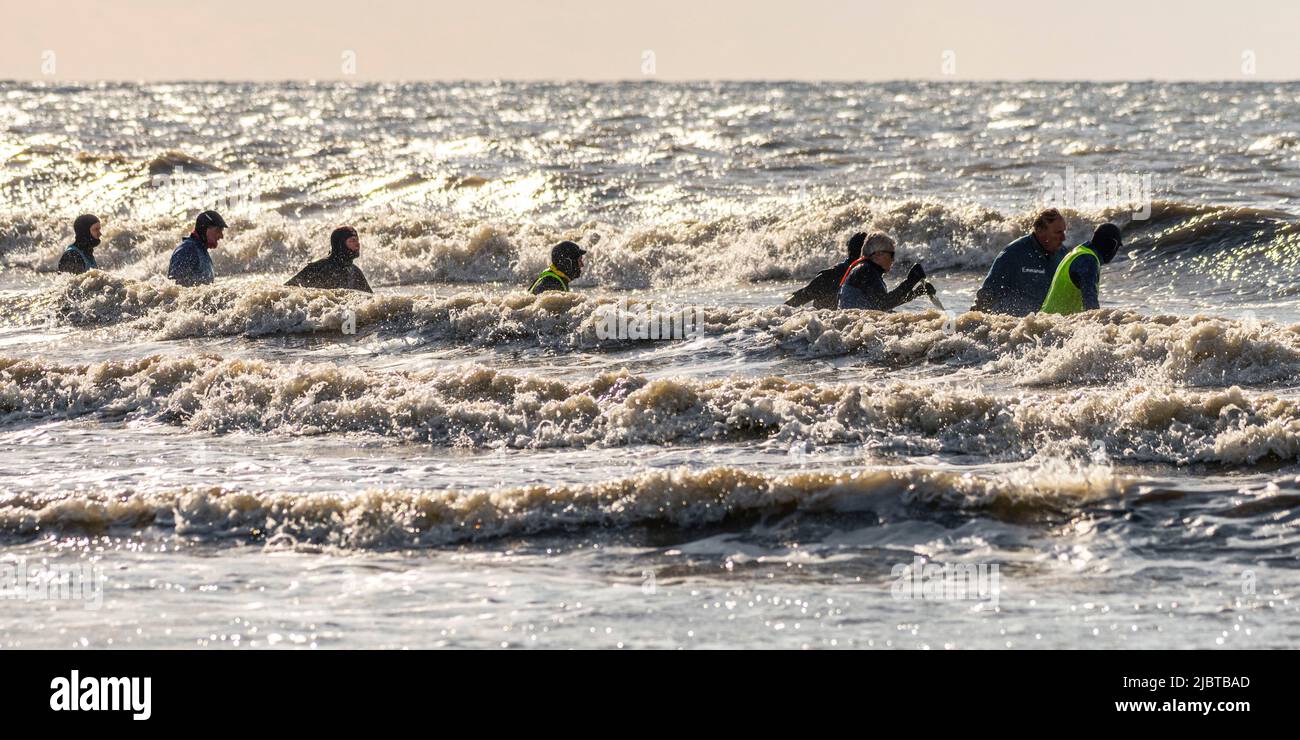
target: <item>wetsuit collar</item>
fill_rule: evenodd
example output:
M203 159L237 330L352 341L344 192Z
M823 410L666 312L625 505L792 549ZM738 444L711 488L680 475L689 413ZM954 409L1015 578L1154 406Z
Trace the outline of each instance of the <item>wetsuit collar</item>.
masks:
M75 243L67 247L67 251L72 251L81 255L83 262L89 270L97 267L94 257L94 248L82 246Z
M571 278L564 272L558 268L554 264L548 265L548 271L555 273L559 277L561 278L566 285L571 282Z
M870 255L860 257L852 262L844 272L839 282L841 287L848 283L850 277L859 266L865 265L876 269L877 274L883 276L885 270L874 262L870 260Z

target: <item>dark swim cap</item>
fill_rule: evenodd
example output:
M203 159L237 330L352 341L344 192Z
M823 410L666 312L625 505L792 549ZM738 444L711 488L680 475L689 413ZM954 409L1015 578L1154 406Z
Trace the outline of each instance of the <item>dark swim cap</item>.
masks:
M578 278L581 274L580 257L587 253L579 245L571 241L564 241L554 246L551 251L551 264L564 273L572 280Z
M210 210L200 213L196 220L195 232L204 237L207 227L229 228L218 212Z
M1116 225L1107 222L1096 229L1091 240L1091 246L1097 253L1104 265L1112 261L1122 246L1121 231Z
M867 236L867 232L859 232L851 236L847 243L847 252L850 260L856 260L861 257L861 252Z

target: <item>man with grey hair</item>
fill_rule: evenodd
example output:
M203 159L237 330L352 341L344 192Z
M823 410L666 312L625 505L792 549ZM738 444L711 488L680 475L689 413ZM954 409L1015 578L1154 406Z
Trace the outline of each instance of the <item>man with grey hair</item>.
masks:
M1049 208L1039 212L1033 224L1033 231L1011 243L997 256L976 296L972 310L981 312L1024 316L1041 310L1051 288L1056 270L1064 255L1062 247L1067 235L1068 221L1058 209Z
M840 285L838 305L840 309L862 309L889 311L924 294L933 294L934 289L925 279L925 272L920 263L913 265L906 279L891 292L886 289L883 277L893 266L896 247L894 239L883 232L875 231L868 234L862 249L862 256L848 269Z

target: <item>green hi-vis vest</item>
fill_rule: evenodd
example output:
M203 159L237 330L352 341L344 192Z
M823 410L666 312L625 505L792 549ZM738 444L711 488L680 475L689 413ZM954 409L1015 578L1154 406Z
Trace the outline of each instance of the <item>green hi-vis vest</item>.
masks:
M529 289L530 293L534 291L543 280L548 277L553 277L560 281L564 292L568 292L568 286L569 280L567 276L552 265L542 272Z
M1041 308L1042 313L1068 315L1084 311L1083 294L1080 288L1075 285L1069 275L1069 269L1074 260L1085 254L1101 263L1098 256L1089 246L1079 245L1069 252L1057 267L1049 292Z

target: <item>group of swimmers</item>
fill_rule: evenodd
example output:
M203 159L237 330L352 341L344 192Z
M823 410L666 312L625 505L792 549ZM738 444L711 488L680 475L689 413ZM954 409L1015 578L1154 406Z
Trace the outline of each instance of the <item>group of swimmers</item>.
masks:
M333 230L330 239L330 252L327 257L310 263L290 279L285 285L302 287L357 290L369 293L373 292L360 268L353 263L360 253L359 235L354 227L344 226ZM184 287L214 283L215 275L209 250L217 247L229 227L218 212L209 210L198 214L193 230L171 254L167 277ZM102 225L96 216L88 214L78 217L74 222L75 241L65 249L58 264L58 272L78 274L98 267L93 251L100 243Z
M1068 222L1057 209L1045 209L1037 215L1032 232L1012 242L996 258L976 296L972 310L1021 316L1036 312L1068 314L1099 308L1100 267L1113 259L1122 245L1119 227L1108 223L1097 227L1090 241L1062 253ZM853 235L848 242L848 259L819 273L808 285L795 292L785 305L796 307L810 304L816 309L862 309L890 311L923 295L937 295L920 262L912 265L906 278L892 290L888 290L883 279L895 262L896 241L886 233L875 231ZM359 232L349 225L332 231L329 256L307 265L285 285L310 288L343 289L373 292L360 268L353 263L360 253ZM209 210L197 215L194 229L171 254L167 276L181 286L210 285L215 277L209 250L218 246L228 226L219 213ZM532 282L529 292L569 291L569 284L583 273L585 250L570 240L553 246L549 266ZM59 272L79 273L98 268L93 251L100 244L101 223L94 215L80 215L74 222L75 241L60 255Z
M1066 252L1062 250L1068 227L1067 220L1056 208L1042 210L1035 219L1032 232L1012 242L997 256L977 293L972 310L1021 316L1036 312L1070 314L1099 308L1100 267L1111 262L1122 246L1120 228L1108 222L1097 227L1091 239ZM895 257L896 241L884 232L857 233L848 240L848 259L819 273L808 285L795 292L785 305L796 307L810 304L817 309L866 309L889 311L922 295L934 297L936 292L920 262L913 265L904 281L891 291L886 289L883 276L891 270Z
M350 226L341 226L330 234L330 253L325 258L309 263L285 284L304 288L349 289L369 293L373 292L362 271L353 261L361 254L358 230ZM216 279L209 250L217 247L229 227L218 212L210 210L198 214L193 230L171 254L167 277L184 287L211 284ZM98 267L93 251L101 242L102 224L95 215L85 214L74 220L74 242L65 248L58 263L58 272L78 274ZM570 282L581 275L586 251L574 242L564 241L552 248L550 264L533 283L529 291L535 294L555 290L568 291Z

